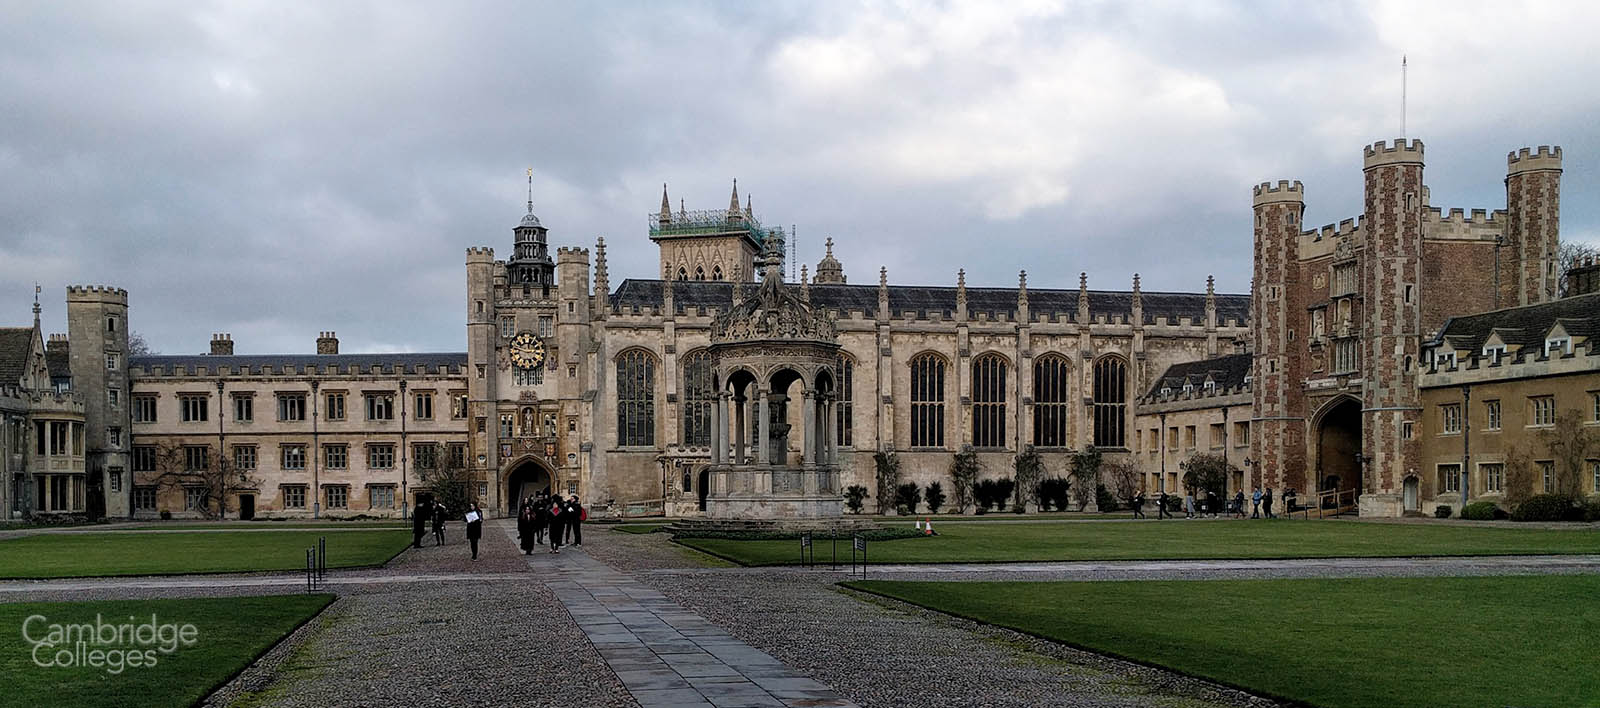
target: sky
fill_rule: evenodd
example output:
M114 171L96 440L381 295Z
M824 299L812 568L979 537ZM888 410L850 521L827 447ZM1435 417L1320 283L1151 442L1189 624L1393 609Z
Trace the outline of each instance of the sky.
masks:
M231 332L238 353L312 353L318 331L337 330L344 352L465 350L465 248L486 245L507 257L533 169L532 201L554 247L607 241L611 282L658 276L645 216L659 208L662 183L691 210L725 208L733 178L767 225L795 226L799 259L814 268L829 237L851 283L875 284L881 266L894 284L953 285L961 268L970 286L1014 286L1025 268L1030 288L1075 288L1081 270L1095 289L1127 289L1138 272L1145 291L1202 291L1210 273L1221 292L1248 293L1251 270L1250 186L1266 180L1303 180L1309 226L1335 222L1361 212L1361 147L1404 134L1423 140L1433 206L1502 209L1507 151L1550 143L1564 147L1562 239L1600 242L1600 92L1595 91L1600 3L1420 2L621 2L24 2L0 5L0 323L26 324L35 282L44 287L45 329L64 332L67 284L111 284L130 290L130 326L162 354L204 353L213 332ZM1403 110L1401 56L1409 58Z

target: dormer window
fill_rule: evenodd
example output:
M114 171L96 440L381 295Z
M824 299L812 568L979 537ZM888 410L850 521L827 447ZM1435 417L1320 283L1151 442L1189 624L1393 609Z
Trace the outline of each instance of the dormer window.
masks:
M1551 356L1553 352L1558 355L1567 355L1572 353L1572 346L1570 337L1553 337L1545 340L1544 353L1546 357Z
M1211 380L1207 380L1204 384L1204 392L1209 393L1214 392L1215 388L1215 382Z
M1505 345L1486 345L1483 349L1482 354L1484 358L1488 360L1491 365L1498 365L1506 352Z
M1193 393L1193 385L1190 383L1185 383L1181 392L1185 395L1189 395Z
M1172 391L1171 387L1163 386L1160 390L1160 395L1163 397L1167 397L1171 395Z
M1441 368L1452 369L1456 367L1456 352L1452 350L1441 351L1436 353L1435 362L1436 367Z

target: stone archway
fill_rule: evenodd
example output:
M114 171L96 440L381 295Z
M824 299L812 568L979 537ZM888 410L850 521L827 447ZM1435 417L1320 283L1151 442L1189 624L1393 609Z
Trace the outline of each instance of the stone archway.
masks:
M506 515L514 515L518 510L524 498L537 495L541 491L552 491L552 476L544 465L532 459L524 459L514 464L505 478L505 493L502 512Z
M1316 462L1315 472L1308 481L1314 484L1315 488L1306 492L1353 492L1357 498L1361 494L1363 486L1361 459L1362 449L1362 426L1361 403L1353 397L1343 396L1326 405L1317 417L1315 426Z

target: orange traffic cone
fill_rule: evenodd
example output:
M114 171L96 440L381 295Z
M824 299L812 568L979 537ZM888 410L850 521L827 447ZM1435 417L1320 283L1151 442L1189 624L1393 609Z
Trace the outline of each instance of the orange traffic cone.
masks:
M925 519L922 526L925 535L935 535L931 523L931 519Z

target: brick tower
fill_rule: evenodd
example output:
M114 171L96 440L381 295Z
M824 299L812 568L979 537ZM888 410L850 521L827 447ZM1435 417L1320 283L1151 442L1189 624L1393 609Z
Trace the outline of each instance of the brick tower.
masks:
M69 286L67 290L67 314L73 387L83 399L85 414L86 511L92 517L126 518L131 516L131 481L129 477L130 391L127 369L128 298L126 290L107 286Z
M1560 147L1539 146L1536 151L1526 147L1508 154L1508 169L1505 181L1508 222L1505 238L1513 258L1502 258L1499 276L1498 308L1535 304L1555 298L1558 279L1559 203L1562 156Z
M1405 434L1421 417L1415 378L1420 338L1420 287L1423 240L1423 143L1399 138L1390 145L1380 141L1365 149L1363 166L1365 189L1361 262L1362 322L1361 357L1363 418L1364 488L1360 501L1362 515L1398 516L1404 478L1419 474L1416 442ZM1436 297L1449 297L1441 291Z
M1298 314L1305 312L1305 294L1300 282L1299 248L1300 224L1304 210L1304 189L1300 182L1279 181L1276 186L1266 182L1254 187L1254 283L1252 295L1253 383L1254 410L1257 417L1257 434L1252 437L1251 459L1255 465L1254 476L1263 485L1279 490L1291 486L1304 489L1305 449L1304 395L1301 382L1305 379L1304 360L1293 347L1293 330Z

